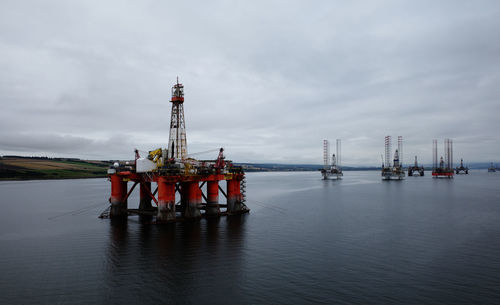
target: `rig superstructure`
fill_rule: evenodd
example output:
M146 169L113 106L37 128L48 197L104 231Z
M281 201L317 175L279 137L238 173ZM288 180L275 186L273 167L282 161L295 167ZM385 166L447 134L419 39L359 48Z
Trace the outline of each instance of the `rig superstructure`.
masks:
M111 204L109 211L100 216L114 218L125 217L130 214L151 215L156 215L156 222L170 222L187 219L197 219L201 217L240 214L250 212L245 203L245 176L242 168L225 159L222 148L220 148L217 160L195 160L187 155L187 146L183 104L184 100L184 86L177 81L172 90L172 105L169 140L167 149L159 148L148 153L146 157L141 157L137 149L135 151L135 160L128 162L116 162L108 171L108 175L111 182L111 196L109 200ZM138 184L140 188L140 203L138 209L128 209L127 199ZM227 200L226 204L219 204L219 191ZM222 181L226 181L225 191L218 183ZM127 185L129 181L134 184L129 190ZM157 185L155 191L151 187L153 182ZM153 200L157 207L152 206ZM175 197L178 192L179 200Z
M331 165L329 158L330 155L329 150L329 141L324 139L323 143L323 150L324 166L321 170L322 175L324 180L329 179L341 179L343 175L341 164L341 140L337 138L336 143L336 154L332 154Z
M454 177L453 160L453 143L451 139L444 139L444 146L445 158L441 157L438 165L437 152L437 140L433 140L433 167L432 174L433 178L450 178L450 179Z
M417 160L417 156L415 156L415 162L413 166L409 166L408 169L408 176L424 176L424 168L423 166L419 166ZM419 175L415 175L416 172Z
M402 136L398 136L398 149L395 150L393 162L391 165L391 153L392 141L391 136L386 136L385 139L385 164L383 158L382 163L382 168L381 175L383 180L401 180L405 178L405 173L403 169L402 163L403 153L403 147L402 143L403 141Z
M463 162L463 158L461 158L460 166L457 166L455 170L455 173L458 174L468 174L469 168L465 166L464 166Z

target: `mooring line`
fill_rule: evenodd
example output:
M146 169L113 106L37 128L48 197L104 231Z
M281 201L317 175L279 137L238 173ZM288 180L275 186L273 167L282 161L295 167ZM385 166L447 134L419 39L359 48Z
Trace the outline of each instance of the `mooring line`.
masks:
M91 205L75 210L70 211L53 216L49 217L48 220L53 220L57 218L69 215L77 215L87 211L92 208L93 208L104 205L102 203L98 203L98 204Z
M256 204L259 206L266 208L268 208L277 212L285 214L284 213L288 210L283 208L271 205L267 203L256 200L252 200L251 202L252 204Z

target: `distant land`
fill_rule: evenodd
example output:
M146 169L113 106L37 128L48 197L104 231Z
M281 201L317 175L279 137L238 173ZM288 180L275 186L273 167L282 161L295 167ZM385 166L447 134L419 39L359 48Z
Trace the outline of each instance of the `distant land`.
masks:
M317 171L324 167L323 165L313 164L289 164L267 163L233 163L236 165L242 166L246 172L252 172L275 171ZM372 170L380 170L380 167L355 167L345 166L341 168L345 171L349 171Z
M107 169L112 163L108 161L96 161L82 160L74 158L58 158L36 157L10 156L4 156L0 158L0 180L23 180L46 179L66 179L87 178L106 177L107 173Z
M62 158L36 157L16 156L0 156L0 180L25 180L48 179L69 179L106 177L108 167L117 160L83 160L76 158ZM322 168L322 165L314 164L290 164L268 163L235 163L234 164L243 167L246 172L267 172L290 171L317 171ZM344 166L343 171L380 170L380 167L370 166L362 166L358 167ZM491 163L484 163L477 163L465 164L471 169L487 169ZM431 165L424 165L426 170L431 170Z

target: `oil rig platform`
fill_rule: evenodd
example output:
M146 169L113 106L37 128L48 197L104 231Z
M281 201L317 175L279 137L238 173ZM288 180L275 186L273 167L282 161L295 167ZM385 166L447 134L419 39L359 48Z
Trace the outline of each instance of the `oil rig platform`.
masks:
M496 172L497 168L497 167L493 165L493 164L492 162L489 168L488 167L488 172Z
M417 156L415 156L415 162L413 166L409 166L408 169L408 176L424 176L424 168L423 166L419 166L417 160ZM416 173L417 175L414 174Z
M341 164L341 140L337 138L336 143L336 154L332 154L331 166L330 164L329 155L330 157L329 148L329 141L324 139L323 143L323 149L324 167L320 170L322 174L324 180L331 179L341 179L343 175Z
M183 104L184 100L184 87L178 81L172 88L172 106L168 149L159 148L150 152L142 158L136 148L135 153L135 161L117 162L107 170L111 186L110 207L100 217L121 218L133 214L156 216L156 223L170 222L211 216L230 215L248 213L249 210L245 204L245 175L242 168L225 159L222 147L216 160L195 160L187 155L187 144ZM138 184L140 191L139 209L128 209L128 198ZM226 204L219 203L219 192L226 198ZM226 182L225 188L221 187L222 180ZM152 189L152 183L156 184L155 190ZM129 190L128 181L132 184ZM153 200L156 207L151 204Z
M461 158L460 166L456 167L455 172L457 174L468 174L469 168L464 166L463 163L463 158Z
M392 141L391 136L385 136L385 164L382 157L382 168L381 175L383 180L403 180L405 177L405 173L403 169L401 159L402 161L402 149L403 151L402 140L403 142L402 136L398 136L398 149L395 150L393 162L391 165L391 151Z
M441 157L438 165L437 156L437 140L433 140L433 167L432 174L433 178L448 178L450 179L454 177L453 160L453 144L451 139L445 139L444 144L445 158Z

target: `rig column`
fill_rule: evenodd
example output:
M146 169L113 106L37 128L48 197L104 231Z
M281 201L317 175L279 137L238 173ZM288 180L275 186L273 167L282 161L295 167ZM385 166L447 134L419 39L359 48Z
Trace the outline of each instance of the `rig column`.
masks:
M110 218L127 217L128 213L127 212L127 198L126 200L127 192L127 181L123 181L122 177L117 174L110 175L111 187L111 194L110 201L111 205L110 214Z
M190 181L182 183L182 193L183 199L182 197L183 209L183 218L200 218L201 214L199 208L201 206L202 200L201 191L197 182Z
M240 186L240 179L238 176L234 176L231 180L227 180L227 211L229 215L233 214L237 214L247 210L245 206L242 202L242 196Z
M140 184L140 199L139 210L152 210L153 208L151 202L152 200L149 194L148 190L151 191L151 182L144 182Z
M207 184L207 196L206 215L209 216L216 216L220 215L220 210L218 196L218 182L217 180L215 181L208 181Z
M175 204L175 182L171 182L167 181L166 177L160 176L158 179L158 208L157 221L164 222L175 221L176 217Z

